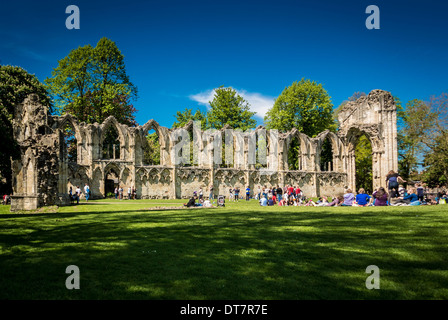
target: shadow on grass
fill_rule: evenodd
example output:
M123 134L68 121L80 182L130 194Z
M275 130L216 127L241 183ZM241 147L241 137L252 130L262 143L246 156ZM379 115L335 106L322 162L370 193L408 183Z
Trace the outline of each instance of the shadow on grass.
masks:
M409 211L400 216L366 211L362 214L349 214L331 209L298 213L292 210L281 212L264 211L258 207L236 212L232 209L153 211L138 210L90 212L34 215L21 224L2 225L0 239L3 253L0 259L0 269L5 280L0 284L0 298L7 299L279 299L418 299L447 298L446 245L446 220L436 215L439 225L433 225L433 219L411 219L417 211ZM80 268L81 290L66 290L65 285L65 268L72 263ZM368 290L365 286L367 275L364 270L370 265L377 265L381 271L381 290Z

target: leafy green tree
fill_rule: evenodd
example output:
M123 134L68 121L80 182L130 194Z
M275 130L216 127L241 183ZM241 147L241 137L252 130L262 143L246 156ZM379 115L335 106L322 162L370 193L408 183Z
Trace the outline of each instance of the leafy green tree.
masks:
M400 128L397 135L398 143L398 152L399 162L398 162L400 173L404 180L407 180L411 178L411 172L414 172L422 162L425 146L423 142L424 140L424 136L434 125L435 116L430 109L430 105L419 99L415 99L407 102L405 110L400 108L397 112Z
M373 186L372 161L372 149L370 141L366 135L362 135L359 139L355 149L355 163L356 169L355 180L357 189L362 188L366 190L366 192L373 192L372 188Z
M87 123L102 122L109 116L113 115L119 122L129 125L135 125L135 109L130 100L137 100L137 87L129 80L124 63L124 57L114 42L106 38L101 38L95 47L88 45L72 50L68 56L59 61L58 66L52 71L52 77L45 80L46 85L58 114L70 113L76 116L79 120Z
M423 123L418 126L423 133L418 137L420 137L425 149L424 155L425 179L431 186L440 185L445 185L448 181L448 93L442 93L439 97L432 96L428 104L429 112L426 116L421 113Z
M240 129L244 131L255 128L256 126L256 120L252 117L257 113L250 111L250 104L232 88L218 87L220 88L215 89L215 94L213 100L209 102L211 108L207 113L207 128L218 129L222 129L227 124L234 129Z
M295 82L284 90L276 100L273 107L267 112L264 120L268 129L276 129L283 132L288 131L295 127L301 132L313 138L323 131L327 129L334 131L336 130L336 125L333 116L333 106L331 98L321 84L308 80L303 79Z
M144 157L143 161L145 165L160 165L160 147L159 138L156 132L149 134L148 134L146 143L144 146Z
M207 117L206 113L202 112L198 109L197 108L194 114L192 113L192 109L187 108L186 107L184 111L177 111L176 116L175 114L176 120L173 124L172 128L180 128L185 126L188 122L192 120L195 121L200 121L201 123L201 129L205 131L207 124Z
M11 193L12 172L11 167L11 162L10 158L17 158L19 149L13 138L12 125L12 121L14 114L14 107L25 99L28 95L33 93L38 95L40 101L43 105L48 107L50 112L52 111L49 98L43 84L39 82L36 76L29 73L21 67L11 66L4 66L0 65L0 156L0 191Z

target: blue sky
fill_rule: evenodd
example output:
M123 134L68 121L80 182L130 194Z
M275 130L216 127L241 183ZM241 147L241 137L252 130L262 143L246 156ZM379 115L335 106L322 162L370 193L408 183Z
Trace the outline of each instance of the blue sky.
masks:
M284 88L303 78L310 79L322 84L332 98L335 107L357 91L369 92L375 89L388 90L404 102L416 98L428 100L431 95L439 95L448 91L448 36L448 3L444 1L392 1L365 0L311 1L290 0L260 1L231 0L223 1L76 1L18 1L0 3L0 64L19 65L42 80L50 76L58 61L66 56L72 49L89 44L95 45L102 36L114 40L124 56L128 74L139 91L139 99L134 103L138 111L136 118L140 125L153 118L162 125L171 127L176 111L189 108L205 110L213 89L223 85L235 88L250 102L260 125L264 114ZM80 30L69 30L65 27L66 7L73 4L80 8ZM373 4L380 8L380 30L368 30L364 24L367 18L366 7Z

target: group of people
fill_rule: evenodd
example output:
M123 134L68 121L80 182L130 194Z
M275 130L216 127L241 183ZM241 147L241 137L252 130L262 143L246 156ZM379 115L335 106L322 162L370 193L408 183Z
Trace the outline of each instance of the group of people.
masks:
M128 187L127 192L127 199L130 200L132 199L133 200L137 199L137 191L134 185L133 187ZM122 186L117 186L114 191L115 199L123 200L124 198L124 190Z
M79 201L83 194L79 186L76 186L75 192L73 192L72 186L70 186L69 191L70 202L73 203L76 201L78 205L79 203ZM87 203L91 195L91 193L89 185L86 183L85 182L84 191L84 197L86 201Z
M307 205L307 199L302 191L298 185L287 185L283 188L277 185L278 186L269 188L265 186L266 187L258 187L255 197L259 202L261 206L271 206L277 204L281 206L290 206Z

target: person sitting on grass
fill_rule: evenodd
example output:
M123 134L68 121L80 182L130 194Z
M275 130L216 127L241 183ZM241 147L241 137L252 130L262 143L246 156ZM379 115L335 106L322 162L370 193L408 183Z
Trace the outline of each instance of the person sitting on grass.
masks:
M311 199L313 198L308 198L310 199L306 200L306 202L305 206L316 206L316 203Z
M366 194L364 189L362 188L360 188L358 193L356 196L356 203L360 206L364 207L369 205L371 201L371 197L367 194Z
M327 197L322 197L319 203L316 203L317 206L327 206L329 203L327 199Z
M274 204L274 202L272 196L270 196L268 201L267 202L268 207L269 206L273 206Z
M267 200L265 196L263 195L262 195L260 200L259 202L261 206L267 206Z
M326 204L326 206L337 206L339 204L339 200L337 196L335 196L332 200L332 202Z
M395 201L395 204L400 204L419 205L420 203L420 201L418 199L416 188L411 188L409 194L403 197L399 197L398 200Z
M375 200L374 202L374 206L386 206L388 205L387 200L388 202L388 195L384 188L382 187L381 187L377 190L379 191L375 191L372 196Z
M195 207L196 205L196 201L197 197L195 196L194 196L190 198L188 202L189 203L184 204L184 206L189 207Z
M343 197L344 198L344 202L340 205L343 206L352 206L355 199L354 193L353 195L351 188L350 190L350 188L346 190L346 192Z

